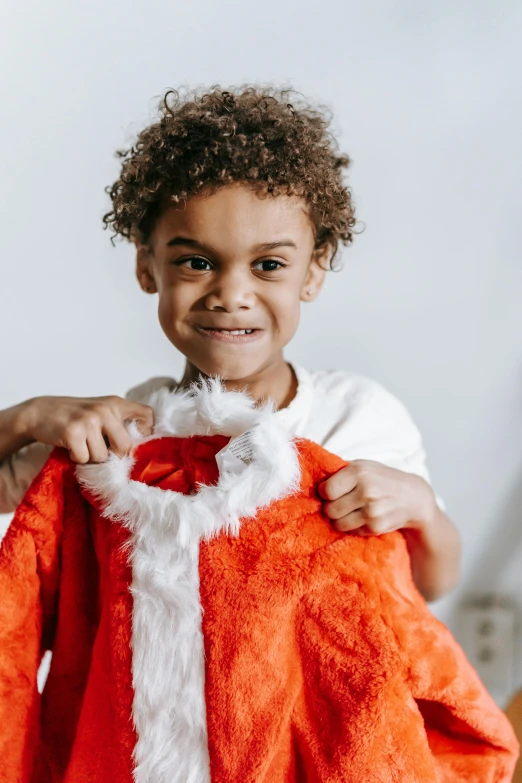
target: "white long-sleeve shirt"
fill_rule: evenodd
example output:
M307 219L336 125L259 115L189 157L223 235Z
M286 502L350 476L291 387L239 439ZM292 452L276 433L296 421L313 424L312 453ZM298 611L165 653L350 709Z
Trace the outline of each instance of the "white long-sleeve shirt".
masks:
M317 443L347 461L358 459L374 460L394 468L419 475L431 484L421 435L406 407L400 400L376 381L364 376L344 371L308 371L298 365L292 364L298 380L297 394L288 407L275 413L294 436L306 438ZM35 442L0 463L0 513L8 513L14 510L22 498L26 490L45 462L52 448ZM176 380L169 378L154 378L130 390L126 398L145 403L153 391L163 386L175 388ZM435 492L438 506L446 512L445 502Z

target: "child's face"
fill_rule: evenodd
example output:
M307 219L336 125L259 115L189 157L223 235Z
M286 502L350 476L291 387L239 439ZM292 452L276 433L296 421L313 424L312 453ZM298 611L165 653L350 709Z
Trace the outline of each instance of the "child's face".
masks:
M297 330L301 302L315 299L323 282L326 247L322 255L314 254L314 234L304 201L296 196L260 197L249 187L235 184L221 189L211 195L193 197L183 204L168 207L157 221L148 247L138 246L137 275L143 290L159 293L159 320L168 339L199 372L232 381L249 380L282 361L282 350Z

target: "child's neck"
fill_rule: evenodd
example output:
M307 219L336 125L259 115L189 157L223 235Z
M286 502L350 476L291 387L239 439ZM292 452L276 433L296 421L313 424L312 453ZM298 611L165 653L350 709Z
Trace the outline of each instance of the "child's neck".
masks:
M246 378L231 380L224 379L223 383L228 391L245 391L257 402L262 402L269 398L273 400L278 410L287 407L296 395L298 382L294 372L290 365L281 356L281 359L264 368L254 375ZM185 387L191 383L207 376L196 367L187 361L184 374L180 386Z

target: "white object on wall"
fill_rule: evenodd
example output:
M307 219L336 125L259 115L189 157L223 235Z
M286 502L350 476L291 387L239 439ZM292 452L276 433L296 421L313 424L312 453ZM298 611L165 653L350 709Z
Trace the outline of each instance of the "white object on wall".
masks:
M459 641L470 662L478 673L488 691L499 705L503 708L508 698L512 695L514 686L515 603L510 597L491 594L471 597L461 604L459 615Z

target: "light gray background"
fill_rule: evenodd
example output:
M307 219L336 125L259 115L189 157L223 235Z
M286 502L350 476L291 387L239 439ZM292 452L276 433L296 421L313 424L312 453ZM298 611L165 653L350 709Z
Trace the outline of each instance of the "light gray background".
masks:
M100 223L109 201L102 189L118 175L114 151L127 143L152 116L159 96L169 87L218 83L229 86L247 81L293 84L307 96L333 107L342 148L352 156L351 183L364 232L344 255L344 272L331 276L320 301L304 309L302 325L287 355L309 367L343 368L374 377L403 399L423 434L433 483L462 533L464 544L462 587L431 608L458 633L453 612L463 594L475 589L508 592L522 600L522 453L521 290L522 3L513 1L354 2L350 0L240 2L203 0L180 3L151 0L74 3L64 1L4 0L0 27L2 143L0 156L2 257L0 292L0 407L37 394L94 395L119 392L153 375L178 374L182 363L156 324L155 302L137 290L130 245L112 246Z

